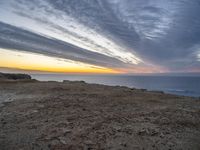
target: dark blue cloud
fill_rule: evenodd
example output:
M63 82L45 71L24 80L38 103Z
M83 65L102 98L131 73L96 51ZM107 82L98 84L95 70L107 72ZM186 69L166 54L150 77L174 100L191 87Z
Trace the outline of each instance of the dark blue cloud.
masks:
M0 47L26 50L60 57L60 52L66 58L102 66L117 67L121 68L125 67L132 68L136 66L159 66L171 71L191 70L191 68L200 68L200 18L198 14L200 14L200 4L199 0L179 0L175 1L171 0L86 0L34 0L30 1L24 0L10 0L10 4L4 0L4 7L8 7L14 15L21 17L21 26L26 27L22 22L23 18L31 20L39 27L45 29L45 32L39 29L36 35L36 29L27 31L17 28L12 31L12 38L9 39L11 35L0 30L1 34ZM8 19L4 18L0 14L0 20L11 24L20 26L20 23L13 22ZM61 41L58 36L54 38L53 34L60 35L67 41ZM20 42L17 43L14 39L20 37ZM47 32L52 33L47 36ZM29 34L24 35L25 31ZM43 36L37 34L41 34L45 34Z
M26 51L38 53L50 56L53 56L78 61L87 63L92 64L109 67L117 67L124 66L122 62L114 58L103 55L98 53L87 51L81 48L59 40L53 38L47 37L19 28L0 22L0 46L1 48Z

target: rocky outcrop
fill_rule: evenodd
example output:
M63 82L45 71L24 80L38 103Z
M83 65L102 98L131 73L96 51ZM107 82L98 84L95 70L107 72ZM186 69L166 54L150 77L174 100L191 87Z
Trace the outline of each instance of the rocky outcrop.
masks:
M26 74L14 74L4 73L0 73L0 79L8 79L17 80L21 79L19 80L24 79L29 79L27 80L31 79L31 76Z

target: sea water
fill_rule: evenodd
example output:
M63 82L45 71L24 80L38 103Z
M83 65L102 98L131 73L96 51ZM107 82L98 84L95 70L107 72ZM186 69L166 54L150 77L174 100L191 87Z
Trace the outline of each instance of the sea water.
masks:
M38 80L43 81L58 81L69 80L74 81L78 80L78 81L82 80L88 83L93 83L109 85L114 85L127 86L127 87L143 89L159 91L163 91L167 93L186 96L200 97L200 77L198 76L141 76L113 75L75 75L55 74L33 74L32 77Z

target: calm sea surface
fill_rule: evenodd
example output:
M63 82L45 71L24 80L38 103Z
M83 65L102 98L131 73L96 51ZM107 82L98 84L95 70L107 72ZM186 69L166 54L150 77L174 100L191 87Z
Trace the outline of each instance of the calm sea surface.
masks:
M100 75L73 75L53 74L36 74L32 75L32 77L38 80L43 81L55 81L72 80L70 81L78 80L82 80L87 82L88 83L93 83L109 85L116 85L132 87L146 89L151 90L155 90L164 91L165 93L169 93L179 95L189 96L200 97L200 77L187 77L189 76L183 77L163 76L120 76Z

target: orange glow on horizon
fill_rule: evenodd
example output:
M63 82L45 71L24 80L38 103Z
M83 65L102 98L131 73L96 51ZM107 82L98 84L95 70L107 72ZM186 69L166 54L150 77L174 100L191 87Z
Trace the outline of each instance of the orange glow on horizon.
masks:
M89 73L108 74L112 74L121 73L118 71L113 69L91 65L79 62L64 59L51 57L39 54L25 52L17 51L10 50L0 49L0 67L12 68L33 71L45 71L49 72L68 73Z

